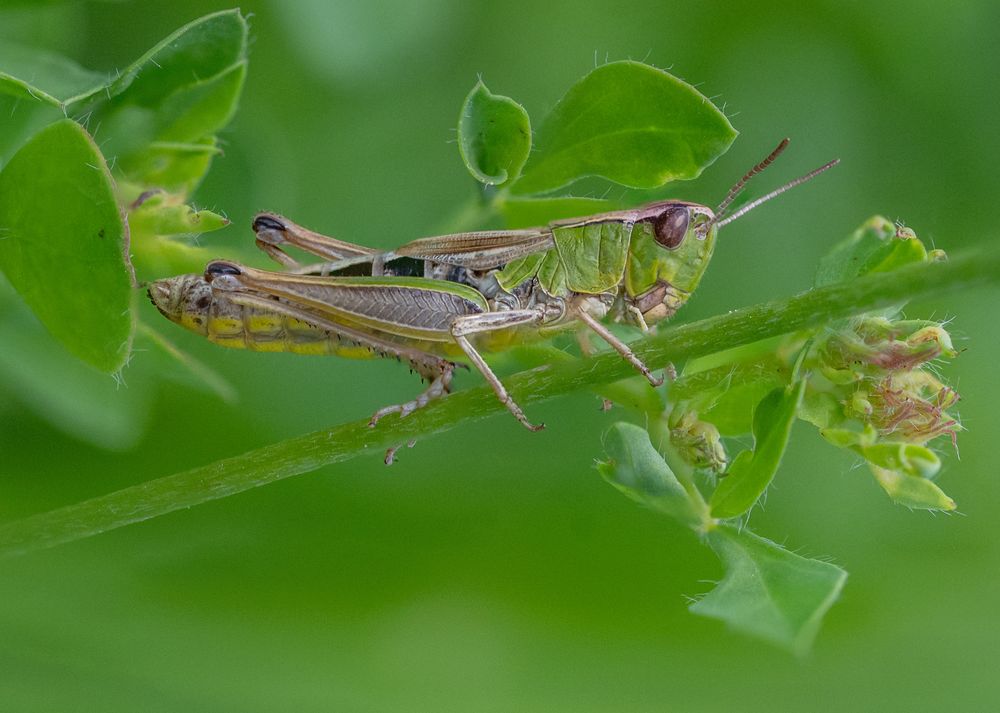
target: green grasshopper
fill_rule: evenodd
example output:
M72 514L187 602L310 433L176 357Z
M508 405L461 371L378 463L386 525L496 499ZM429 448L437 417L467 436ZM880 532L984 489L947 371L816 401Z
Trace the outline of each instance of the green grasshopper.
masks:
M605 321L628 322L644 330L676 313L697 286L712 255L718 230L761 204L837 164L835 160L726 215L726 211L748 180L768 166L787 147L787 139L740 179L716 209L685 201L661 200L638 208L561 221L533 229L470 232L422 238L385 252L320 235L275 214L259 213L252 222L258 247L287 269L279 272L256 269L225 260L211 261L202 275L182 275L153 282L148 291L152 302L167 318L224 346L256 350L338 355L352 358L393 357L409 363L430 384L416 399L376 410L369 425L394 412L403 417L449 391L456 360L464 358L478 369L507 409L527 428L537 431L545 426L532 424L481 355L566 330L576 330L586 347L588 332L598 335L656 387L663 383L606 325ZM281 248L292 245L326 261L316 265L301 265Z

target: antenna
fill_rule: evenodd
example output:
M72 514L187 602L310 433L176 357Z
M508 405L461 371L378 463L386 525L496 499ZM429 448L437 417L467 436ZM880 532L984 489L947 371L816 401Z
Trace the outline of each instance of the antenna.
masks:
M786 137L779 144L764 160L757 164L744 175L737 183L733 185L723 200L715 209L713 218L707 223L699 227L698 231L700 235L707 235L711 228L723 218L724 212L751 179L769 166L788 146L790 140Z
M770 165L789 145L790 139L786 137L779 144L766 158L751 169L731 188L726 196L714 211L715 216L721 217L730 204L749 181L751 178L760 173Z
M834 159L826 164L802 176L743 206L734 213L721 220L716 219L717 224L720 228L727 224L736 220L760 205L789 190L808 181L839 163L840 159Z

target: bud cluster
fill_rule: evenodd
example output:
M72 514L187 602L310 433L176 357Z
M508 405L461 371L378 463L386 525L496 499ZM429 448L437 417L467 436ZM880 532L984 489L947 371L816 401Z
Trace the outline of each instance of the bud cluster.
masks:
M882 317L866 317L847 328L828 336L818 351L820 372L833 386L843 407L845 416L873 426L881 438L923 445L937 436L948 435L954 440L961 424L947 410L959 401L959 393L941 382L927 367L933 360L956 355L950 336L941 323L916 320L892 320Z
M718 474L725 471L728 459L719 430L714 424L699 419L695 411L684 411L676 421L670 423L670 442L678 455L692 467Z
M883 317L865 317L848 329L829 335L820 351L823 374L834 383L843 384L860 381L867 377L913 370L937 358L956 356L949 335L939 323L920 320L907 320L893 321Z

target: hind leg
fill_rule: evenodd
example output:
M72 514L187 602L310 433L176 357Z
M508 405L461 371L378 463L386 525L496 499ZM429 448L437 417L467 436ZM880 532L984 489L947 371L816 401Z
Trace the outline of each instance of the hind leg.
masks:
M433 401L449 393L455 364L447 361L441 360L440 365L440 371L430 376L431 380L427 388L415 398L404 403L387 406L379 409L372 416L369 422L369 426L374 428L380 419L396 412L402 419Z

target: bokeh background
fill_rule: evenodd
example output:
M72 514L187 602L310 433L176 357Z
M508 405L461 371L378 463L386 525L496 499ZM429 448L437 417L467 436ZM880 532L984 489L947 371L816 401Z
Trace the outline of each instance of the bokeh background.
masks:
M610 418L581 393L531 408L550 428L532 435L503 415L421 442L388 470L376 454L230 498L0 565L0 709L14 711L564 711L996 710L1000 703L1000 551L997 464L1000 341L995 288L910 306L910 316L946 318L963 353L946 372L963 393L961 457L950 451L939 484L958 501L961 515L938 517L893 506L859 464L800 423L773 490L750 522L755 530L810 556L828 556L851 572L843 598L831 611L812 655L801 661L686 612L687 597L706 591L722 572L712 554L683 529L628 502L601 481L592 466ZM742 137L700 180L671 188L671 194L714 205L738 176L788 134L794 145L757 191L839 156L838 169L727 229L705 282L679 319L688 320L806 289L820 254L875 212L901 221L949 252L996 239L1000 5L990 0L955 3L795 1L535 2L262 0L242 4L254 16L250 71L240 111L224 136L225 150L196 195L197 204L228 213L234 225L201 241L222 256L249 255L249 218L267 208L344 239L385 247L434 231L475 189L459 158L453 132L462 99L480 74L492 90L521 100L537 123L570 84L604 59L635 58L670 69L724 106ZM55 428L13 366L0 381L0 518L5 521L205 463L280 439L363 415L415 392L416 381L395 364L222 351L176 329L167 334L233 382L237 404L183 385L144 387L141 366L107 400L144 398L124 417L113 405L82 420L124 419L100 447L84 432ZM52 48L96 70L122 67L186 21L228 5L204 0L14 3L0 2L0 39Z

